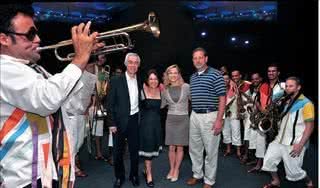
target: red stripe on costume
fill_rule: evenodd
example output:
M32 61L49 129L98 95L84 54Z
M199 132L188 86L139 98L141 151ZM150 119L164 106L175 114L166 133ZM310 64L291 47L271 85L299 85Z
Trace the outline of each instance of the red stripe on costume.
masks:
M246 81L244 81L244 82L240 88L240 91L243 92L247 92L250 88L251 83Z
M44 157L45 167L46 169L47 167L48 160L49 148L49 143L44 143L46 144L42 144Z
M2 129L0 131L0 143L2 143L2 139L15 127L22 118L25 113L23 110L16 108L13 112L5 122Z
M263 83L260 88L260 100L261 106L264 110L266 107L270 102L270 98L269 98L271 90L269 84L265 83Z

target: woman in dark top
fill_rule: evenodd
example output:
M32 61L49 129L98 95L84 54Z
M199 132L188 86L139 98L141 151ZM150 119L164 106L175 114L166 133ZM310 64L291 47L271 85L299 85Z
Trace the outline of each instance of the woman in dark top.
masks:
M155 70L150 70L147 75L147 79L146 79L144 84L144 88L142 92L141 121L139 133L140 133L140 144L139 155L143 157L145 161L145 165L144 174L147 186L151 187L155 186L152 180L152 159L158 156L159 152L162 148L161 143L162 143L161 132L160 111L161 99L159 85L159 78Z

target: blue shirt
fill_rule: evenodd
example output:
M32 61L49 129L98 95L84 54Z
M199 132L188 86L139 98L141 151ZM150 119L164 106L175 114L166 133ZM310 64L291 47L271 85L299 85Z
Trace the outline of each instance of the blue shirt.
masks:
M211 67L208 67L203 73L199 75L199 73L197 72L191 75L190 82L191 99L192 105L192 109L195 110L209 110L214 111L218 110L219 98L219 96L225 96L226 94L226 88L225 83L223 77L219 71L218 70Z

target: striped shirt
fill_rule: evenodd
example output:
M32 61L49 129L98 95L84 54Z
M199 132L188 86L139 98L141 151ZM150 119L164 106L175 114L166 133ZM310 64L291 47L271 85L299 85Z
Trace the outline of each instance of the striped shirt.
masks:
M217 111L218 109L219 100L219 96L225 96L226 94L226 88L223 77L222 76L219 71L211 67L208 67L203 73L199 75L198 72L195 73L191 75L190 82L191 98L192 106L192 110L202 110Z

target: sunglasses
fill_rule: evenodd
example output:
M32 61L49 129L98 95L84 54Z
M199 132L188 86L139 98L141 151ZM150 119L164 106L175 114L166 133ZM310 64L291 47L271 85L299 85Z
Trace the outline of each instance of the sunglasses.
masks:
M6 31L6 33L11 34L17 35L24 36L30 41L33 41L36 36L38 35L38 31L35 27L31 27L27 33L18 33L10 31Z

